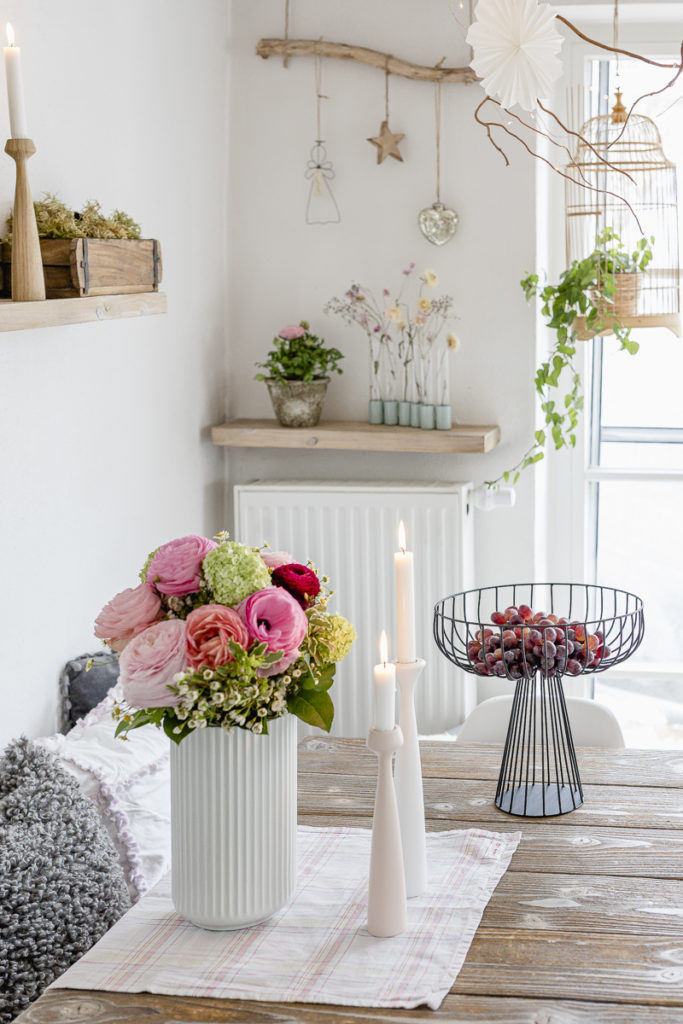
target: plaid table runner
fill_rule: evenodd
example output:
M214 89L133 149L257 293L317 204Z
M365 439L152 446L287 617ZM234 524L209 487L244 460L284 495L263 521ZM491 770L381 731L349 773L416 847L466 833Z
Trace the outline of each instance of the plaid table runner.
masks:
M168 875L52 986L56 987L226 998L410 1008L425 1004L435 1010L447 994L462 965L483 912L521 839L521 833L499 834L477 829L427 833L428 892L408 902L408 931L390 939L373 938L367 931L367 886L371 834L369 829L298 827L298 886L292 903L267 922L248 929L216 933L188 924L173 911Z

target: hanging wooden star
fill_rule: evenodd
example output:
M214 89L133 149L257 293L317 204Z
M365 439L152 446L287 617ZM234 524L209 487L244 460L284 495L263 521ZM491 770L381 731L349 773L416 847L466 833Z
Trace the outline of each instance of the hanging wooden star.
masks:
M397 160L402 162L403 158L399 150L399 144L405 135L401 133L392 133L389 128L387 120L384 120L381 125L379 135L376 137L368 138L367 141L377 147L377 163L381 164L386 157L390 156Z

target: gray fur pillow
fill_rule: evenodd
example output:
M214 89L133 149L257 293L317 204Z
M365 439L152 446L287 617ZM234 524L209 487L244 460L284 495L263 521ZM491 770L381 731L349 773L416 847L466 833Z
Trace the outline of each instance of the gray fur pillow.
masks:
M129 906L129 897L118 855L93 803L81 794L77 783L60 767L53 756L23 738L8 745L0 760L0 1022L9 1022L90 947L116 922Z

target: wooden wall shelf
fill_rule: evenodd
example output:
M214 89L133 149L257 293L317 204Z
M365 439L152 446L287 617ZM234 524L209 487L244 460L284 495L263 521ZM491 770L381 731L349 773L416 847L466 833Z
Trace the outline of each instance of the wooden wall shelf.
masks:
M220 446L241 447L369 451L429 453L485 453L491 450L500 442L500 431L498 426L455 425L451 430L423 430L415 428L374 425L360 421L325 421L312 428L284 428L272 419L236 419L212 428L211 435L213 443Z
M6 332L54 326L59 326L123 318L162 314L167 312L166 294L162 292L143 292L126 294L90 296L73 298L18 302L7 299L0 300L0 332Z

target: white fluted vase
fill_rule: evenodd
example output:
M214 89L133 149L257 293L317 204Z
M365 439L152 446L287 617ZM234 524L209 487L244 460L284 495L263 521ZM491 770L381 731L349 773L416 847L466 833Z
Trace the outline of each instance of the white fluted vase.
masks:
M236 727L229 733L215 726L197 730L171 748L172 899L177 912L195 925L219 931L246 927L265 920L287 904L293 893L296 881L296 818L297 810L296 717L288 714L268 723L269 735L257 735Z

